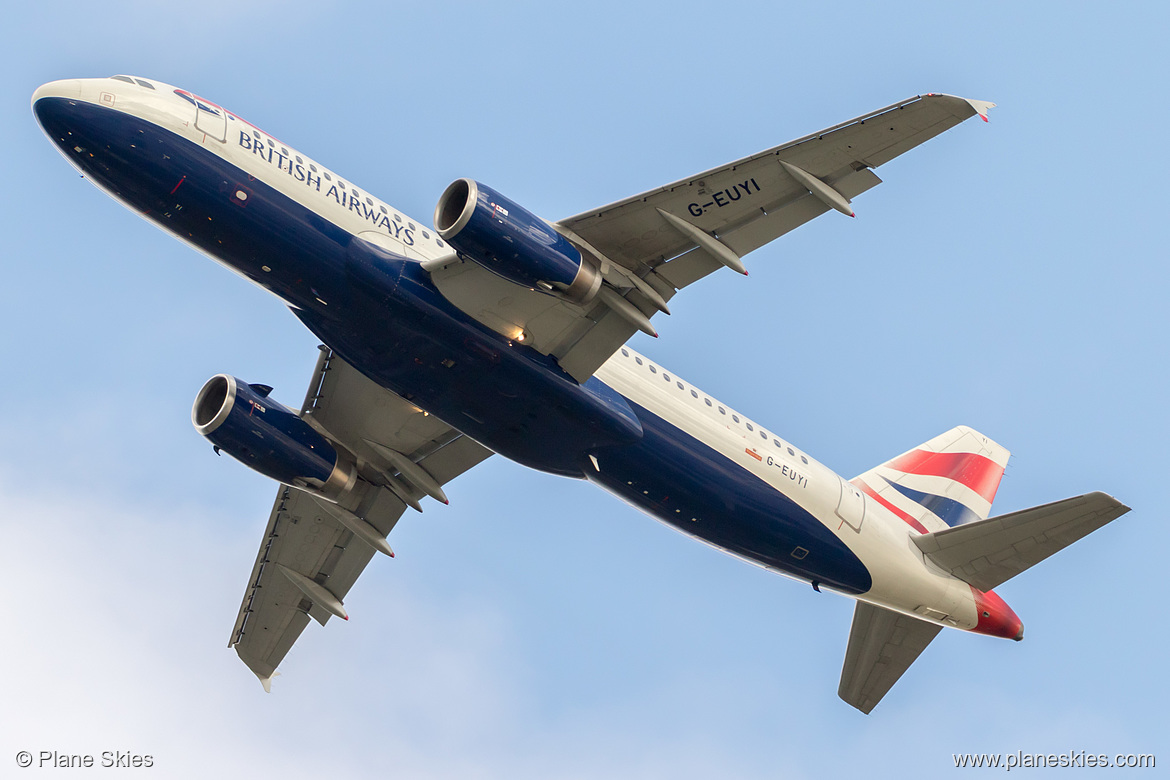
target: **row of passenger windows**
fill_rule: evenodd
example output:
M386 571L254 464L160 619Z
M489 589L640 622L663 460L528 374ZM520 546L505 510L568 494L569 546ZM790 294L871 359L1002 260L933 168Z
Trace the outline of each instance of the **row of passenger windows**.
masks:
M347 189L347 183L339 178L335 179L329 171L319 170L315 164L310 162L308 166L311 173L322 175L325 181L336 182L337 186L343 191ZM273 139L265 136L258 130L253 128L252 135L258 143L265 143L274 150L278 147ZM280 145L279 150L286 158L295 159L297 164L302 166L306 164L305 160L299 155L292 155L286 147ZM153 85L140 79L132 79L126 76L114 76L113 79L132 83L136 83L154 90ZM209 107L203 106L178 90L175 92L186 100L209 111L214 111ZM378 206L382 214L389 216L390 212L385 204L378 202ZM353 195L359 198L363 197L356 187L348 186ZM394 212L393 217L395 222L402 224L404 220L400 214ZM414 223L408 221L405 224L408 230L414 231L418 230ZM420 233L425 240L431 240L431 236L427 230L421 230ZM374 206L375 202L368 195L364 197L366 205ZM440 248L445 246L443 241L436 236L434 240ZM229 111L224 111L227 117L233 120L238 119Z
M782 443L779 439L771 437L771 441L776 448L786 451L789 456L796 457L797 454L792 447ZM713 409L717 409L719 414L726 416L729 412L722 406L714 404L710 398L705 396L701 398L705 405ZM693 388L687 388L684 383L676 379L674 382L678 389L685 392L689 390L691 397L697 400L701 395ZM647 367L652 374L659 374L657 367L635 355L634 360L637 365ZM744 424L747 430L753 432L757 430L750 422L742 421L736 413L730 413L732 420L737 424ZM769 435L764 429L759 429L758 433L765 442L769 440ZM666 382L672 382L670 375L662 370L661 375ZM630 352L622 347L621 352L623 356L627 358L631 357ZM807 457L801 454L800 458L803 464L809 464Z
M311 162L307 164L311 172L315 174L321 173L325 181L334 182L343 191L347 189L347 184L339 177L335 179L329 171L323 170L319 172L317 166ZM269 147L276 149L276 145L272 138L265 138L259 131L254 129L253 136L259 142L266 142ZM348 188L355 197L362 198L362 193L354 186L348 184ZM387 206L379 201L378 206L382 214L390 215ZM286 158L291 156L289 150L283 146L279 146L280 151ZM291 155L300 166L306 164L300 155ZM418 230L414 223L407 221L405 224L408 230L414 231ZM394 221L402 224L404 221L401 215L395 212L393 216ZM419 231L424 239L431 240L431 236L426 229ZM374 206L375 202L368 195L364 197L366 205ZM434 240L439 247L445 247L444 242L436 236ZM228 116L232 116L229 112Z

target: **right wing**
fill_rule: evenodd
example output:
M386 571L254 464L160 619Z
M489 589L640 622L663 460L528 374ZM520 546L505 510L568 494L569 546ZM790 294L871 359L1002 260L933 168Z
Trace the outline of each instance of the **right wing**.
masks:
M473 262L444 261L435 265L431 277L444 296L475 319L509 338L523 332L525 344L554 357L565 371L582 383L639 329L614 309L630 305L649 318L680 289L725 266L742 269L739 258L831 209L852 213L849 200L881 182L871 170L977 114L985 117L991 103L932 93L914 97L771 149L560 221L552 226L597 263L610 293L608 304L601 295L580 305L509 282Z
M838 692L839 698L868 715L940 631L943 627L857 600Z
M323 626L334 612L322 604L332 596L339 604L376 552L372 546L350 531L336 516L337 508L300 490L282 485L279 489L229 642L268 691L273 674L312 616ZM424 492L404 476L402 469L421 469L440 486L489 457L492 452L365 377L323 346L302 412L304 419L354 455L360 468L374 467L385 486L370 491L354 512L384 537L391 531L408 504L417 507ZM387 460L386 449L405 454L415 466Z

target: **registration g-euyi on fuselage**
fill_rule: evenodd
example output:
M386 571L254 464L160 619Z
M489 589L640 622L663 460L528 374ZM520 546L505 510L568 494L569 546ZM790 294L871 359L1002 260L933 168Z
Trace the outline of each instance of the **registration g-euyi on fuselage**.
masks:
M739 558L857 601L838 694L868 713L943 627L1019 640L1023 624L993 588L1128 510L1106 494L1093 493L988 519L1010 453L970 427L958 426L852 479L843 478L763 422L743 415L626 344L637 331L658 335L651 318L669 316L674 294L714 273L747 272L742 257L819 215L834 211L853 216L853 199L880 183L873 169L973 116L985 117L992 104L940 94L919 95L793 141L567 219L548 221L481 182L460 178L440 195L431 228L210 100L152 79L117 76L47 83L33 94L33 114L58 149L86 178L137 213L277 296L323 342L318 363L299 411L271 398L272 387L219 373L196 394L192 423L215 447L280 483L229 643L265 686L310 619L348 618L343 600L365 566L378 554L393 557L388 535L404 512L447 500L443 485L495 453L547 473L589 480L674 528Z

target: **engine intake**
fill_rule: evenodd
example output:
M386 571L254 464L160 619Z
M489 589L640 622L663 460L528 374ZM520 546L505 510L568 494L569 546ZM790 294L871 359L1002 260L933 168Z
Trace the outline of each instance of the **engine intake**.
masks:
M583 301L595 293L601 281L597 269L565 238L539 217L492 189L465 177L450 184L439 200L435 212L435 226L440 235L460 253L503 277L528 287L557 290L572 301Z
M197 431L220 449L259 473L285 484L310 492L332 501L337 501L355 487L358 478L355 466L339 453L333 445L296 413L268 397L271 388L263 385L249 385L225 373L210 379L197 394L192 410L192 421Z

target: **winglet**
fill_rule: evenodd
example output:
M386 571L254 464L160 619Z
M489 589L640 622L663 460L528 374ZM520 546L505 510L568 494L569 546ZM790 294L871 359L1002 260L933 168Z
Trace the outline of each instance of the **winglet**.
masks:
M922 97L943 97L961 101L967 103L984 122L988 122L988 118L987 113L989 109L996 107L996 104L992 102L970 99L944 93L928 93Z
M278 671L273 671L270 675L266 676L257 675L266 693L271 693L271 684L273 678L282 674Z
M988 122L988 118L987 113L989 109L996 107L996 104L991 102L978 100L966 99L966 102L971 106L984 122Z

